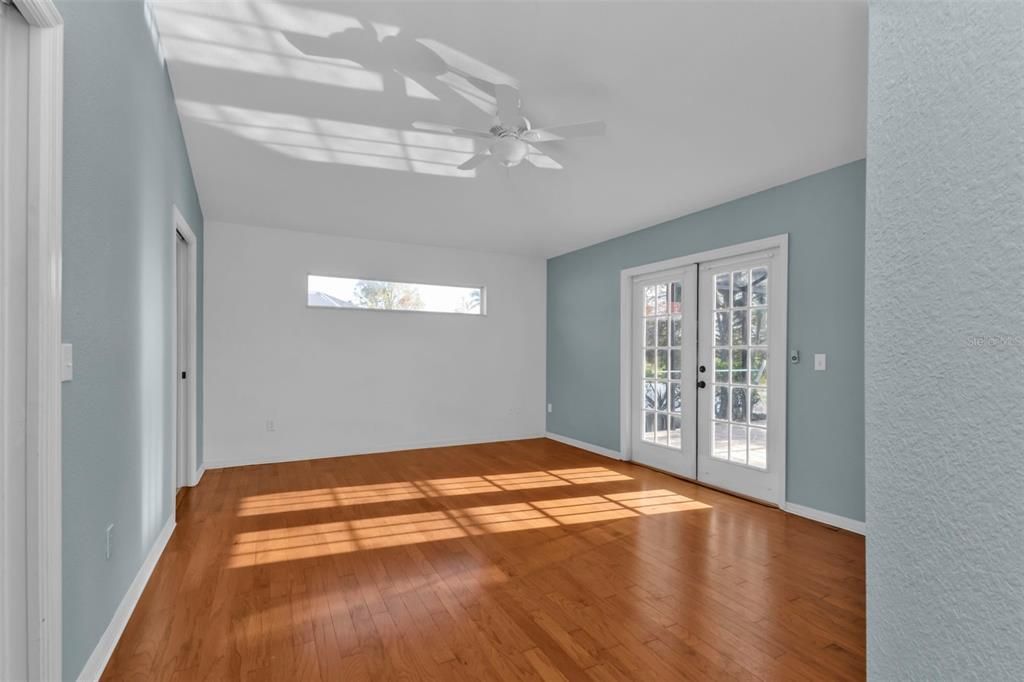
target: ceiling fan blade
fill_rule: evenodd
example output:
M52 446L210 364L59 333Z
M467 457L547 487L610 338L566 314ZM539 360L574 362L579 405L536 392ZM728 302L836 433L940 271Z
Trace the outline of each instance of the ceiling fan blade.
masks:
M490 140L494 137L490 132L478 131L445 125L426 122L416 121L412 123L412 127L421 131L442 133Z
M489 152L485 152L476 154L466 161L458 166L457 168L461 170L470 170L475 168L487 160L490 155Z
M497 111L498 117L503 126L513 129L518 129L524 125L524 120L520 110L520 105L521 101L519 91L513 86L506 84L495 84L494 87L497 104Z
M540 151L534 147L530 146L527 154L524 158L525 161L538 168L556 170L565 168L562 165L546 154Z
M535 129L525 132L522 137L531 142L542 142L562 140L579 137L594 136L603 136L606 131L606 125L604 121L592 121L581 123Z

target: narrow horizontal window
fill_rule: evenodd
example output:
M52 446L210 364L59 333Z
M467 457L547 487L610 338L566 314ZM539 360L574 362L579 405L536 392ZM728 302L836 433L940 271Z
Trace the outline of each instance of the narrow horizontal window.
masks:
M309 307L339 308L446 313L481 315L484 309L484 287L471 287L427 284L309 275L307 286L307 303Z

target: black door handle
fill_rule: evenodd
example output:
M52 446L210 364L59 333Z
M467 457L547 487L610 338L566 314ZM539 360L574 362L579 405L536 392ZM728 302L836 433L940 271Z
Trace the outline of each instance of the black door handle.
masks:
M697 382L697 387L702 389L706 387L706 382L702 380L701 380Z
M706 372L706 366L702 365L700 365L698 369L698 371L702 373Z

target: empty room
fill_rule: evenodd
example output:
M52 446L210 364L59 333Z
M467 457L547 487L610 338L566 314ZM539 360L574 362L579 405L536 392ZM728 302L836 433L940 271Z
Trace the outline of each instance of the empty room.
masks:
M744 680L1011 681L1024 673L1024 0L480 0L0 0L0 681Z

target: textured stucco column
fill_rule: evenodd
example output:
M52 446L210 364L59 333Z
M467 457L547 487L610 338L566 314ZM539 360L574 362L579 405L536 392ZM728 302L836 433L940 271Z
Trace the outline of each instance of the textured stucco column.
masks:
M868 660L869 678L876 680L1024 680L1024 142L1024 2L894 2L877 0L870 7L869 90L866 237L866 400Z

